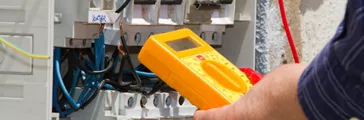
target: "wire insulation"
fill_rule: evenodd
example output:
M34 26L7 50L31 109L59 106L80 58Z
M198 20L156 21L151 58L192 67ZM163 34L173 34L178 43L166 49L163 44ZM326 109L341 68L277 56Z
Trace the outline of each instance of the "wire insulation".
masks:
M24 50L12 44L2 37L0 35L0 42L10 48L28 57L36 59L50 59L50 56L40 55L30 54L32 53L27 52Z
M291 49L292 53L295 63L300 63L299 56L296 50L295 44L292 37L290 30L289 25L287 21L287 19L285 11L284 4L283 0L278 0L280 9L281 16L284 27L288 41Z
M131 0L126 0L122 5L122 6L118 8L118 9L114 12L119 13L125 9L128 4L129 4Z

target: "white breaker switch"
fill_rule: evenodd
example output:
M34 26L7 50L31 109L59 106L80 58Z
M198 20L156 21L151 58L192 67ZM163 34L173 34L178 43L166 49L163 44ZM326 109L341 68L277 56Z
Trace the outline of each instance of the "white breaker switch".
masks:
M125 12L124 12L127 17L126 22L127 20L127 24L136 25L154 25L158 24L158 12L159 10L160 0L132 0L126 8L127 8Z
M159 18L158 23L164 25L182 25L183 23L184 17L185 1L189 1L187 0L161 0L161 3L159 13Z
M235 10L235 4L236 0L189 0L189 1L186 6L185 18L184 22L186 23L195 24L204 24L223 25L229 25L234 24Z

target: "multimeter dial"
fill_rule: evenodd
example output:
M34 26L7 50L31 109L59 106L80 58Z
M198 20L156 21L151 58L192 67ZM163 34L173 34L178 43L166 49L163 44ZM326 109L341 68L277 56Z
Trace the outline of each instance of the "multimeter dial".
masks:
M240 71L225 58L217 52L216 51L212 51L192 56L182 58L182 61L188 66L202 77L203 77L204 81L215 89L227 98L233 102L234 101L240 98L240 96L246 92L251 86L251 84L245 84L250 82L245 75ZM242 77L244 81L240 81L237 79L242 79Z

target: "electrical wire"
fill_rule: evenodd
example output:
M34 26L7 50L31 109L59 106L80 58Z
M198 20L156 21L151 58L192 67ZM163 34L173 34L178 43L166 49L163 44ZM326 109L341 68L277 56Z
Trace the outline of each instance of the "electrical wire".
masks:
M149 96L156 93L157 92L161 89L166 85L166 83L160 80L160 81L157 82L156 85L155 84L152 89L148 94L147 92L146 96Z
M284 27L288 41L291 49L292 53L295 63L300 63L299 56L296 50L295 44L292 37L290 30L289 25L287 21L287 19L285 11L284 4L283 0L278 0L280 9L281 16Z
M141 80L139 76L137 74L132 63L129 53L127 49L127 46L126 41L123 35L121 35L120 39L121 37L121 39L123 50L124 52L125 50L125 56L124 54L123 59L125 59L128 64L127 64L132 74L135 79L136 83L135 85L130 85L130 87L136 89L140 89L141 85Z
M121 5L123 6L121 6L114 12L119 13L125 9L128 4L129 4L131 0L127 0Z
M75 102L71 96L68 92L66 88L63 83L60 70L60 59L61 49L59 48L55 48L54 50L55 54L54 56L55 64L54 62L55 69L54 67L55 73L56 78L55 76L55 78L61 89L63 93L69 102L72 107L76 109L80 107L80 104Z
M28 57L35 59L50 59L50 56L40 55L30 54L32 53L27 52L24 50L12 44L2 37L0 35L0 42L10 48Z
M101 70L89 70L84 67L81 65L79 60L77 58L75 64L75 65L87 74L102 74L111 70L112 70L114 60L112 59L114 58L109 58L108 61L108 65L105 69Z

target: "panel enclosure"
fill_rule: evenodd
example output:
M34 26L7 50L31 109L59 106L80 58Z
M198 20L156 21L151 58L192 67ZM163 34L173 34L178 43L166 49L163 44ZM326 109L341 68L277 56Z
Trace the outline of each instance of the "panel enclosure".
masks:
M53 62L52 58L44 60L40 59L33 59L25 56L10 48L3 44L0 44L0 102L0 119L5 120L50 120L52 116L51 104L52 72ZM29 53L51 56L53 56L53 35L54 13L54 0L0 0L0 36L5 40Z

